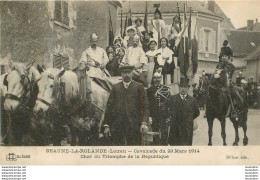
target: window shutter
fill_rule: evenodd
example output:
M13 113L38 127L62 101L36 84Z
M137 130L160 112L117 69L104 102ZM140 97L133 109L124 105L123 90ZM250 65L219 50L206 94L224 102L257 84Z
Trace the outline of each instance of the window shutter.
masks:
M54 20L59 21L57 22L61 22L62 18L61 20L61 1L59 0L57 1L55 1L55 7L54 16Z
M68 10L68 3L69 2L63 1L63 24L68 25L69 25Z
M60 54L55 54L57 53L53 54L54 55L53 58L53 68L56 68L61 69L62 65L62 59Z
M212 41L213 41L212 44L212 53L216 53L216 31L212 31L212 38L213 36Z
M203 44L204 39L203 34L204 36L204 30L202 27L200 30L199 43L199 47L200 51L204 51L203 45L204 43Z
M62 58L62 67L66 68L65 69L69 67L69 57L67 55L63 55Z

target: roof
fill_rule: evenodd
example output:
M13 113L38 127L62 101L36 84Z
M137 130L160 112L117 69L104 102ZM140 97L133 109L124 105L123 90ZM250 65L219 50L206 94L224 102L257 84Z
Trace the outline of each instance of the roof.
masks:
M246 61L258 59L259 61L260 57L260 47L259 45L256 49L245 58Z
M253 31L260 31L260 23L255 23L252 28ZM236 29L238 30L247 30L247 26L244 27L240 28Z
M227 38L232 49L234 56L246 56L248 55L256 49L256 47L260 46L260 32L251 31L247 31L231 30L229 34L227 34Z
M177 13L177 1L148 1L147 4L148 13L154 13L155 10L154 5L155 4L160 4L159 10L160 8L161 13ZM131 8L131 12L134 13L140 14L141 13L143 14L145 11L145 6L146 2L144 1L132 1L128 2L128 1L122 3L122 7L123 13L125 13L129 11ZM207 8L207 4L197 1L190 1L188 2L187 3L187 12L189 12L190 7L192 7L192 11L196 11L201 13L210 15L218 17L222 17L214 13ZM178 2L179 4L179 11L183 13L184 11L184 2Z

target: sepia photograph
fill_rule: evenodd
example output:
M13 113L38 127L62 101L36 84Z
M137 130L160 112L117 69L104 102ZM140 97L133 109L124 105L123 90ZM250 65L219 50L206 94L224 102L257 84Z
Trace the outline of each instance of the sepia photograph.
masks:
M0 146L4 148L40 146L48 147L55 146L88 146L94 147L135 146L195 146L260 146L260 140L260 5L260 1L128 1L124 0L114 1L76 1L59 0L55 1L0 1L1 81L1 123ZM8 159L12 159L12 152L7 151Z

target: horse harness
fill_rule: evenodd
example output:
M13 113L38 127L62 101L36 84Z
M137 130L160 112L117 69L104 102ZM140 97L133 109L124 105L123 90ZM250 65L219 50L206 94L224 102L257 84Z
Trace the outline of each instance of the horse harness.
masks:
M33 91L33 89L32 89L35 83L36 82L32 82L28 76L29 75L22 75L21 78L21 82L23 86L24 90L24 92L21 97L18 97L18 96L11 93L7 93L5 96L5 99L9 99L20 102L17 108L17 109L25 111L29 111L31 108L28 103L30 99L30 95L32 95ZM4 78L4 84L7 88L8 90L8 84L7 79L8 73ZM27 83L25 83L25 81L27 78Z

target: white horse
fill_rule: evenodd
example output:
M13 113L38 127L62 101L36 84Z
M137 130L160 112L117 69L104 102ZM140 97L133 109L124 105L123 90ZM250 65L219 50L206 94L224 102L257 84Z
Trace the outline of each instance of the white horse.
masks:
M9 64L11 68L11 72L1 75L1 96L3 104L2 104L4 111L1 115L2 123L6 123L5 129L6 133L2 139L7 140L8 145L23 145L24 143L27 145L32 145L33 141L32 132L35 127L35 123L33 119L32 112L32 107L34 106L35 100L34 95L32 91L32 84L39 79L40 75L36 69L32 66L33 62L25 64L23 63L16 63L11 60L10 59ZM6 113L8 114L8 118L6 118Z
M67 71L55 69L48 69L44 71L39 67L38 69L41 73L41 78L38 82L39 92L34 110L38 116L43 116L49 113L49 116L44 118L46 120L40 120L41 124L45 123L49 124L53 124L52 119L57 119L52 112L62 111L61 117L62 116L67 118L66 122L70 127L72 139L71 145L76 145L76 137L79 137L79 145L84 145L87 140L87 137L91 136L91 130L93 132L99 132L100 126L103 120L104 116L104 112L109 93L100 87L93 81L91 82L92 90L93 90L92 99L92 112L87 111L87 113L94 114L96 120L85 118L83 118L82 111L82 107L86 108L81 101L79 93L79 85L78 78L75 72L71 71ZM57 138L54 145L60 145L60 135L56 134L53 138ZM64 87L62 99L59 95L59 91L56 87ZM59 104L58 110L51 110L56 107L52 106L61 100L63 104ZM53 134L59 128L59 124L56 124L56 128L52 125L49 126L53 128ZM96 116L95 113L98 111L102 113L96 113L102 116ZM94 135L98 138L98 133ZM93 139L89 139L89 141L93 141ZM94 131L91 129L95 129Z

